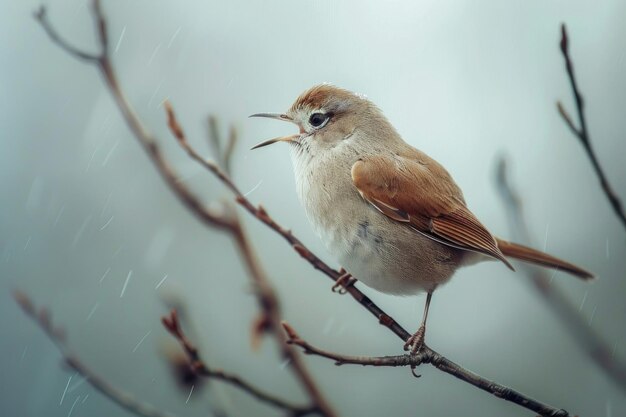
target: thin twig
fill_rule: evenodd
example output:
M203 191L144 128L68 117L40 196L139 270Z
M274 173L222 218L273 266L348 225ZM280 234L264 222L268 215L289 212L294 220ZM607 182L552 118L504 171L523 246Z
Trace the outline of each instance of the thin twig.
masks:
M523 263L519 266L530 279L533 286L568 329L578 345L622 390L626 391L626 365L612 354L612 349L581 315L578 310L567 298L564 294L551 284L549 276L542 269ZM522 210L522 201L519 195L511 185L507 174L506 163L503 159L498 162L497 181L501 196L506 205L506 210L513 230L522 242L531 246L529 234Z
M422 349L417 354L413 355L406 354L400 355L375 357L344 355L321 349L312 345L300 337L292 326L285 321L283 321L282 325L288 337L288 343L301 347L305 353L320 356L334 361L335 365L356 364L365 366L386 367L398 367L409 366L413 369L422 364L428 362L427 357L429 356L423 352L433 352L429 349Z
M222 142L220 136L218 123L217 118L213 115L209 115L207 119L208 131L208 142L213 154L221 167L223 168L223 161Z
M224 169L230 176L231 172L231 164L232 156L236 147L238 138L237 129L231 125L229 129L228 138L225 149L224 149L222 157L224 166Z
M50 37L52 41L71 55L77 58L87 61L98 61L102 56L82 51L65 41L54 29L50 24L47 18L47 12L44 6L40 6L40 8L34 13L34 17L39 21L43 28Z
M237 143L238 136L235 127L231 125L228 131L228 136L225 142L223 141L220 134L218 121L216 117L211 114L208 118L208 141L213 154L218 162L218 164L227 174L231 175L231 161L234 150Z
M202 359L196 347L186 336L181 328L176 310L172 310L169 315L162 318L162 324L178 341L188 357L191 371L198 375L206 378L220 380L230 384L258 399L260 401L281 409L288 411L292 416L303 416L314 412L314 409L296 405L265 392L247 382L240 377L236 375L225 372L222 370L209 368Z
M622 202L611 186L605 173L596 155L591 143L587 127L584 109L584 101L578 87L574 72L573 64L569 54L569 40L565 24L561 24L561 33L560 48L564 58L566 69L575 101L578 119L581 128L576 127L572 119L560 101L556 103L558 111L574 135L579 139L585 150L590 160L600 182L602 188L616 215L626 229L626 214Z
M154 137L140 120L121 88L110 60L108 49L107 25L98 0L93 0L94 17L97 23L99 40L102 52L92 62L97 65L127 124L146 151L159 172L173 192L193 214L206 224L230 233L234 239L246 264L257 289L256 295L261 307L263 321L267 330L272 332L283 357L290 361L290 368L307 394L314 410L325 416L332 417L335 413L320 392L297 352L285 343L286 339L281 329L278 303L274 291L259 264L243 229L233 210L229 210L226 206L223 213L217 213L204 206L200 200L185 186L177 180L177 176L162 155ZM48 21L43 7L36 16L54 43L63 45L61 39ZM85 55L76 50L64 47L67 52L83 60ZM216 173L222 171L216 166ZM223 173L223 179L229 178ZM235 185L229 180L232 187Z
M21 292L15 291L14 298L27 316L33 320L53 343L69 366L85 378L85 379L91 386L118 405L132 413L145 417L174 417L175 415L168 412L164 412L149 404L141 402L137 400L127 393L117 388L93 371L79 359L76 355L72 353L66 345L64 339L64 333L62 329L54 327L48 311L44 309L38 311L27 295Z
M429 364L444 372L448 373L485 391L505 400L522 406L543 416L558 417L568 417L572 416L565 410L558 409L534 400L507 387L493 382L465 369L424 345L417 354L413 355L408 354L393 356L373 357L344 355L317 348L301 338L290 325L283 321L283 326L289 337L289 342L302 348L305 353L320 356L334 361L336 365L355 365L379 367L410 367L414 376L420 377L413 372L416 367L425 364Z

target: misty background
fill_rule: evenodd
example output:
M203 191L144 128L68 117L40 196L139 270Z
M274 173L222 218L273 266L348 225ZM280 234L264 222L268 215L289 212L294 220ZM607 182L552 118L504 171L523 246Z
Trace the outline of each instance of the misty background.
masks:
M577 78L584 97L592 143L617 193L626 198L625 130L626 86L626 3L619 1L446 2L426 1L243 1L103 0L115 67L128 98L157 137L166 158L176 165L182 180L209 202L231 197L220 183L187 157L168 133L161 101L171 101L191 143L208 155L206 117L215 114L224 134L231 123L237 127L241 139L232 160L234 178L241 189L331 265L339 267L313 233L298 202L287 147L278 145L252 152L247 149L261 140L294 132L292 126L246 117L257 112L283 112L304 89L325 81L368 95L383 111L407 141L444 164L464 191L469 207L495 235L510 237L506 215L493 183L496 156L506 154L537 246L595 272L600 279L588 284L559 273L553 279L619 356L626 359L626 234L604 196L583 149L557 114L554 101L561 99L572 115L576 114L558 43L560 22L567 22ZM100 376L137 398L180 416L203 416L219 407L231 416L275 416L281 413L220 382L211 382L189 394L173 381L164 354L178 347L159 322L172 301L186 305L188 331L210 366L233 372L287 399L305 399L267 338L256 352L250 349L250 328L258 310L240 261L229 238L202 225L173 197L124 123L96 68L74 59L51 42L32 17L39 1L13 0L0 3L0 415L5 416L130 416L62 365L59 353L38 327L22 314L10 295L15 288L27 292L38 306L50 308L54 322L66 330L69 347ZM427 344L462 366L549 404L582 416L625 416L626 398L581 350L519 271L516 275L497 262L460 270L454 279L436 292L431 306ZM305 339L318 346L350 355L390 355L402 353L402 343L348 296L331 294L331 282L301 259L273 232L241 211L255 247L281 298L283 315ZM341 415L528 416L532 414L426 365L417 369L423 378L414 379L407 368L336 367L327 359L306 356L306 362L331 403ZM51 22L72 45L96 52L93 21L86 0L46 0ZM417 329L425 296L401 298L380 294L359 284L362 290L411 332Z

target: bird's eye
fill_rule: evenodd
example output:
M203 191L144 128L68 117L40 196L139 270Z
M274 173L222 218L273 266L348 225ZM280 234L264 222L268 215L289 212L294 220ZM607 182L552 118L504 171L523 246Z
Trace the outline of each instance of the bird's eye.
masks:
M310 116L309 121L309 123L314 127L321 127L328 121L330 117L328 114L320 113L314 113Z

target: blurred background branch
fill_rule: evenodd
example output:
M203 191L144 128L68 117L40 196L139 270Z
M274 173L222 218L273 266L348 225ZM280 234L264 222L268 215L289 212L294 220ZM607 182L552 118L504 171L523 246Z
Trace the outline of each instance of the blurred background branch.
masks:
M600 182L603 191L610 203L618 219L626 229L626 217L622 202L610 184L602 166L597 158L589 136L585 115L585 103L578 87L574 72L574 68L569 53L569 38L567 33L566 24L561 24L561 36L560 47L565 63L566 69L575 101L577 115L580 127L577 128L568 112L560 101L557 102L557 108L564 121L583 146L587 155L590 160Z
M169 333L176 338L187 355L190 369L193 373L206 378L219 380L228 383L249 394L261 401L275 407L288 412L292 416L302 416L318 412L315 407L304 407L292 404L273 395L265 392L244 380L239 376L225 372L222 370L210 368L202 359L196 347L185 335L179 322L176 310L172 310L169 315L162 318L162 323Z
M589 357L595 363L626 393L626 365L617 358L610 347L600 336L597 332L581 315L564 294L552 284L552 278L559 271L554 271L551 278L543 269L524 263L519 263L519 267L530 280L537 292L569 331L576 343ZM507 165L505 159L500 159L497 166L496 179L499 192L505 206L513 232L521 243L532 246L529 232L522 212L522 199L512 185L508 177Z
M13 294L15 300L27 316L34 321L52 342L61 354L65 363L85 378L88 383L113 402L132 413L138 416L147 417L175 417L175 415L168 412L164 412L149 404L140 401L115 386L107 381L82 362L79 357L72 353L65 344L65 338L64 331L60 328L54 326L49 312L45 309L38 310L27 295L21 292L17 291Z

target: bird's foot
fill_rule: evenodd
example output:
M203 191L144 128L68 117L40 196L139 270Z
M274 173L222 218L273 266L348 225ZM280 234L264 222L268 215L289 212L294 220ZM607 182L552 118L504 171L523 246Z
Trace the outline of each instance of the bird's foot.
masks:
M419 352L422 347L424 343L425 335L425 325L422 324L416 332L416 333L411 336L406 342L404 346L404 350L406 351L410 350L410 355L414 355Z
M353 285L357 280L356 278L352 277L352 275L347 272L343 268L339 271L343 274L335 281L335 284L331 287L332 292L336 292L339 294L345 294L348 288Z

